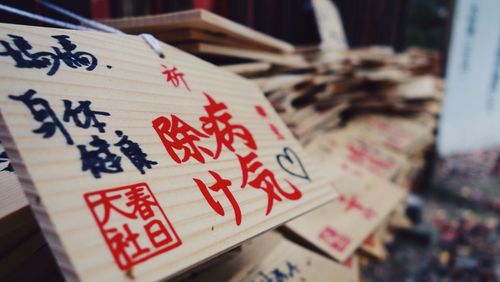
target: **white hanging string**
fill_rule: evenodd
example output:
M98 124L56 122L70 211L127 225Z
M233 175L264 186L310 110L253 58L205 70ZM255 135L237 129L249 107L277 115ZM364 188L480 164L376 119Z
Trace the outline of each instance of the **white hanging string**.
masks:
M77 14L44 0L37 0L37 2L46 7L61 14L69 17L79 21L83 24L94 29L102 31L111 33L124 34L123 32L115 28L87 18L81 16ZM161 49L161 46L158 40L152 35L147 33L139 34L146 42L155 52L159 57L164 58L164 55Z
M88 26L77 25L58 20L48 17L39 15L2 4L0 4L0 10L40 21L49 24L69 29L91 31L101 31L111 33L124 34L123 32L115 28L81 16L44 0L37 0L38 3L54 11L79 21ZM165 56L161 48L159 41L152 35L148 33L139 34L161 59L165 57Z
M163 52L160 44L158 40L152 35L148 33L141 33L140 35L148 44L160 58L164 58L165 56Z
M69 17L79 21L83 24L92 28L102 31L111 33L124 34L123 32L115 28L87 18L81 16L77 14L44 0L37 0L37 2L46 7L61 14ZM148 33L139 34L146 42L155 52L159 57L164 58L164 55L161 49L161 46L158 40L152 35Z
M37 0L37 3L41 4L43 6L61 14L67 16L76 20L80 21L80 23L96 30L98 30L110 33L114 33L123 34L123 32L115 28L101 23L97 21L86 18L75 13L53 4L48 2L44 0Z
M48 24L69 29L81 30L92 31L96 29L89 28L82 26L76 25L58 20L43 16L35 14L15 8L2 4L0 4L0 10L2 10L10 13L40 21Z

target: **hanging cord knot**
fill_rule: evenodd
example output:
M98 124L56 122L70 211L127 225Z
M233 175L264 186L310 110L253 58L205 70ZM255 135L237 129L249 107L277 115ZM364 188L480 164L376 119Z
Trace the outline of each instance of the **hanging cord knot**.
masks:
M152 35L148 33L141 33L140 35L146 42L154 51L160 58L165 58L165 56L162 50L160 42Z

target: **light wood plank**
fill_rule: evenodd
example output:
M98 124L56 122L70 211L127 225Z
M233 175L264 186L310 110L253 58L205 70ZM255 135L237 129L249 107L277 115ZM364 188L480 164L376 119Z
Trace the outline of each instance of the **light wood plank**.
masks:
M221 68L225 70L233 72L239 74L244 75L256 73L263 72L270 70L271 66L271 64L263 62L256 62L254 63L248 63L229 65L222 66Z
M88 281L112 281L128 280L131 275L138 281L148 281L166 278L209 259L256 235L279 225L335 198L336 192L323 178L313 159L306 154L255 84L163 43L164 58L159 58L141 37L129 35L118 35L0 24L0 39L16 48L9 34L24 37L33 48L28 52L54 52L62 47L53 36L66 35L76 49L72 53L83 51L93 55L99 61L93 71L80 67L71 68L62 60L56 73L47 76L48 68L18 68L11 57L0 55L0 137L12 162L36 217L66 279ZM232 115L231 124L244 126L252 135L257 147L253 148L236 135L233 152L224 146L219 157L212 157L216 147L216 138L201 128L200 116L207 114L205 107L210 101L203 93L208 93L215 101L227 104L227 112ZM174 156L184 157L182 149L169 154L161 139L151 122L163 116L172 121L172 114L203 133L196 145L206 147L211 152L202 152L205 164L192 158L176 163ZM121 157L122 173L99 173L100 179L88 170L82 170L81 149L93 150L89 143L93 135L107 141L111 152ZM266 168L273 173L282 190L274 187L274 200L270 202L263 183L240 188L243 174L236 153L245 156L253 152L258 155L257 160L264 165L249 176L249 183ZM59 129L45 138L33 131L47 120L46 112L36 121L25 103L14 99L26 93L45 100L54 112L51 118L59 120L73 141L73 146ZM153 195L157 200L149 203L158 226L165 228L160 235L170 235L171 241L154 241L145 234L150 217L136 215L128 203L133 187L142 190L151 202ZM233 183L228 190L239 205L242 215L241 224L237 224L234 207L223 192L208 191L225 211L223 217L211 207L193 179L197 178L209 185L215 183L208 170L214 171ZM109 116L98 115L97 120L107 123L102 133L95 127L76 126L74 119L63 120L65 110L63 99L71 101L73 109L82 101L90 101L92 111L109 112ZM121 261L124 254L133 255L137 250L130 236L124 253L106 243L110 238L109 228L117 228L119 234L125 235L125 223L138 238L138 244L158 252L144 261ZM119 131L138 144L149 160L158 162L142 174L119 148ZM126 217L112 209L107 220L103 212L107 207L94 202L104 196L120 196L110 203L136 217ZM163 71L175 68L184 76L177 86L167 80ZM270 128L270 123L283 135L279 139ZM42 111L44 106L36 101L34 112ZM260 116L255 106L265 113L265 117ZM296 185L297 190L291 190L289 183ZM113 257L113 251L121 256Z
M113 26L128 33L138 34L144 32L148 32L154 34L177 29L197 29L211 32L215 35L223 38L227 41L239 41L261 46L261 48L267 49L271 48L277 51L282 52L289 53L294 51L294 47L290 44L267 35L205 10L190 10L180 12L165 14L102 20L103 23Z
M340 195L337 201L326 205L315 210L286 224L286 227L340 262L345 262L363 242L385 219L389 214L401 201L406 194L402 189L381 178L375 176L360 166L345 159L336 158L331 155L333 151L330 144L324 140L317 138L306 146L307 151L318 158L328 178L338 191Z
M220 56L254 60L266 62L284 66L295 67L299 68L309 66L308 62L300 55L288 54L275 54L270 52L250 50L246 49L202 43L194 43L190 44L181 44L176 46L190 53Z

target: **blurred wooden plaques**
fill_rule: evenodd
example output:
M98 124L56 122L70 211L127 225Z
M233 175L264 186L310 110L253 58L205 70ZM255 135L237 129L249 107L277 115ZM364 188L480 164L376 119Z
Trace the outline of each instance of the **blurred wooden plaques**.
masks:
M353 281L351 272L344 267L334 262L285 240L281 240L265 258L257 258L254 265L248 265L234 277L233 282L240 281L250 282L259 279L264 279L268 277L279 281L279 277L287 276L287 281L326 281L333 278L339 281Z
M360 70L356 72L356 77L365 79L372 82L382 82L386 81L394 83L400 83L409 78L409 73L402 69L394 67L385 67L381 68L372 70L371 69L365 70Z
M384 244L384 236L388 227L384 224L380 225L375 231L366 238L361 246L361 250L374 257L380 260L385 260L389 254Z
M362 134L357 132L352 132L351 128L330 131L324 138L324 143L323 150L328 150L329 154L332 158L345 160L346 163L351 163L364 168L364 170L374 175L390 181L394 179L403 169L407 164L407 159L403 156L387 149L381 145L374 144Z
M301 141L308 140L315 131L319 129L328 129L336 127L341 121L340 116L341 112L349 107L345 102L344 104L340 104L329 109L321 111L317 111L313 105L308 106L296 112L289 121L291 122L292 127L292 131Z
M221 67L222 69L242 75L246 76L251 75L256 73L265 72L271 69L271 64L263 62L255 62L253 63L246 63L240 64L228 65Z
M408 100L418 100L429 99L442 100L442 93L438 89L438 79L429 75L425 76L417 77L411 79L407 79L405 82L398 85L388 90L390 96L396 96L401 97Z
M356 163L348 163L344 160L330 156L330 150L323 140L317 139L307 145L307 151L318 158L328 178L340 194L336 202L328 204L286 224L286 227L337 260L344 262L383 221L405 196L404 191L385 180L374 176Z
M269 92L276 91L284 89L290 89L299 84L312 80L313 76L310 74L282 74L280 75L275 75L270 77L253 79L254 82L257 83L263 92Z
M345 267L299 246L283 238L275 232L269 232L249 241L242 246L242 251L226 261L219 263L200 273L196 273L186 279L182 279L183 282L192 281L229 281L233 282L254 281L329 281L333 279L336 281L354 281L352 271Z
M269 52L251 50L247 49L203 43L193 43L191 44L185 44L177 45L179 48L187 52L197 54L211 55L254 60L261 61L284 66L295 67L307 67L308 65L307 61L299 55L291 54L277 54Z
M357 131L359 135L364 135L367 139L377 143L397 152L410 155L422 150L431 143L434 138L432 134L432 128L429 128L417 122L408 119L397 117L392 117L376 115L366 115L354 120L349 125L350 130Z
M255 84L166 44L160 44L166 58L160 58L141 37L1 24L0 41L13 50L0 55L0 136L37 219L63 273L67 280L98 281L122 280L132 277L139 281L164 279L229 249L254 236L283 223L333 199L337 194L326 182L312 159L308 157ZM29 52L20 56L21 50Z
M257 261L267 256L276 246L281 240L285 240L279 234L272 230L244 242L237 248L227 253L220 255L220 261L216 262L215 264L210 261L206 263L208 265L202 265L197 269L191 270L178 278L174 279L174 281L184 282L205 281L230 281L232 278L249 265L253 265L257 263Z
M207 11L203 10L192 10L180 12L148 16L101 20L103 23L113 26L125 32L135 34L146 32L153 34L159 39L169 43L169 32L182 29L188 29L199 30L206 34L194 39L201 40L207 37L224 39L220 43L225 45L224 42L237 42L251 48L254 47L268 51L274 51L286 53L293 52L294 47L290 44L267 35ZM215 42L208 40L207 42Z
M348 258L342 265L348 268L351 273L351 280L354 281L358 282L361 281L360 271L360 267L359 256L356 254L354 254Z
M405 204L400 204L391 215L389 218L388 222L388 226L392 228L409 229L413 227L413 223L411 221L407 216L405 210Z
M235 47L253 50L258 50L262 51L262 48L244 42L227 40L226 37L216 33L205 31L200 30L184 29L177 29L173 30L169 30L164 32L159 32L155 34L156 38L166 43L176 46L183 44L187 44L195 42L200 42L222 46L231 47Z

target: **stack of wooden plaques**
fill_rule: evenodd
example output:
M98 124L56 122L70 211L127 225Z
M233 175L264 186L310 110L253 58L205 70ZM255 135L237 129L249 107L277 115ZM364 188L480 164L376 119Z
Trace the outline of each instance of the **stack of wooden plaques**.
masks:
M425 154L434 144L434 131L442 97L442 82L435 76L437 61L434 53L415 49L399 54L381 47L356 50L297 48L206 11L188 11L173 14L109 20L104 22L132 34L147 32L176 47L161 44L165 57L160 59L140 37L5 25L1 26L0 40L14 49L23 49L28 41L33 48L31 60L42 59L37 66L20 64L14 52L0 54L2 82L0 136L12 161L13 173L5 155L0 180L0 262L10 267L0 269L0 280L15 280L21 268L51 280L113 281L118 280L151 281L165 278L181 281L360 281L359 256L367 255L382 260L390 255L385 247L392 227L408 227L412 223L404 216L404 202L414 180L425 164ZM50 52L55 49L72 54L72 62L63 60ZM132 210L132 199L143 204ZM217 67L191 55L211 60Z
M104 20L103 23L117 28L127 33L135 34L144 33L150 33L160 40L208 60L225 64L239 62L231 69L242 72L257 71L264 71L270 68L271 64L293 67L304 67L308 65L303 57L294 53L294 46L251 29L205 10L191 10L176 13L137 17Z
M240 250L222 256L220 260L216 263L188 273L181 277L175 279L179 281L258 281L327 281L331 279L335 279L335 281L357 281L357 269L353 266L346 266L338 264L328 259L284 238L277 232L271 231L260 236L243 244Z
M211 60L227 70L246 77L258 85L296 137L305 145L308 152L320 162L328 181L341 193L338 200L286 224L280 231L288 238L301 243L310 249L342 263L356 261L357 250L383 260L388 254L385 245L391 227L409 227L412 223L404 216L404 199L425 163L425 154L434 144L434 133L440 108L443 90L441 80L436 75L439 71L439 62L435 53L419 49L410 49L403 53L396 54L390 48L376 47L353 50L337 48L295 48L295 54L303 58L306 64L289 64L263 57L241 56L252 61L228 66L226 61ZM172 23L166 20L153 23L152 18L163 19L175 18L174 14L108 21L106 23L130 32L151 32L161 37L160 29L167 30ZM291 49L267 48L258 51L277 52L285 55ZM207 59L207 52L186 48L188 52ZM160 38L179 47L184 47L176 38ZM216 43L222 46L231 44L236 45L238 40L234 37L227 41ZM190 38L200 45L207 43L209 38ZM184 14L207 14L219 18L207 12L193 11ZM247 270L242 270L234 277L240 277ZM193 24L190 29L204 29ZM227 23L226 28L239 25ZM195 275L209 275L202 271ZM233 53L227 52L219 54L226 56ZM131 26L142 27L135 30ZM255 43L251 49L257 50ZM259 36L252 36L255 41Z
M425 123L434 128L436 124L436 117L439 113L443 93L442 82L435 74L433 65L435 64L434 54L418 50L413 50L400 54L395 54L385 48L369 48L358 50L352 50L343 53L344 59L336 64L329 63L322 66L317 60L311 62L315 67L306 72L298 74L289 72L271 73L264 77L248 76L260 86L276 109L298 139L305 143L309 142L315 133L333 128L355 116L376 113L390 114L407 117L413 120Z

